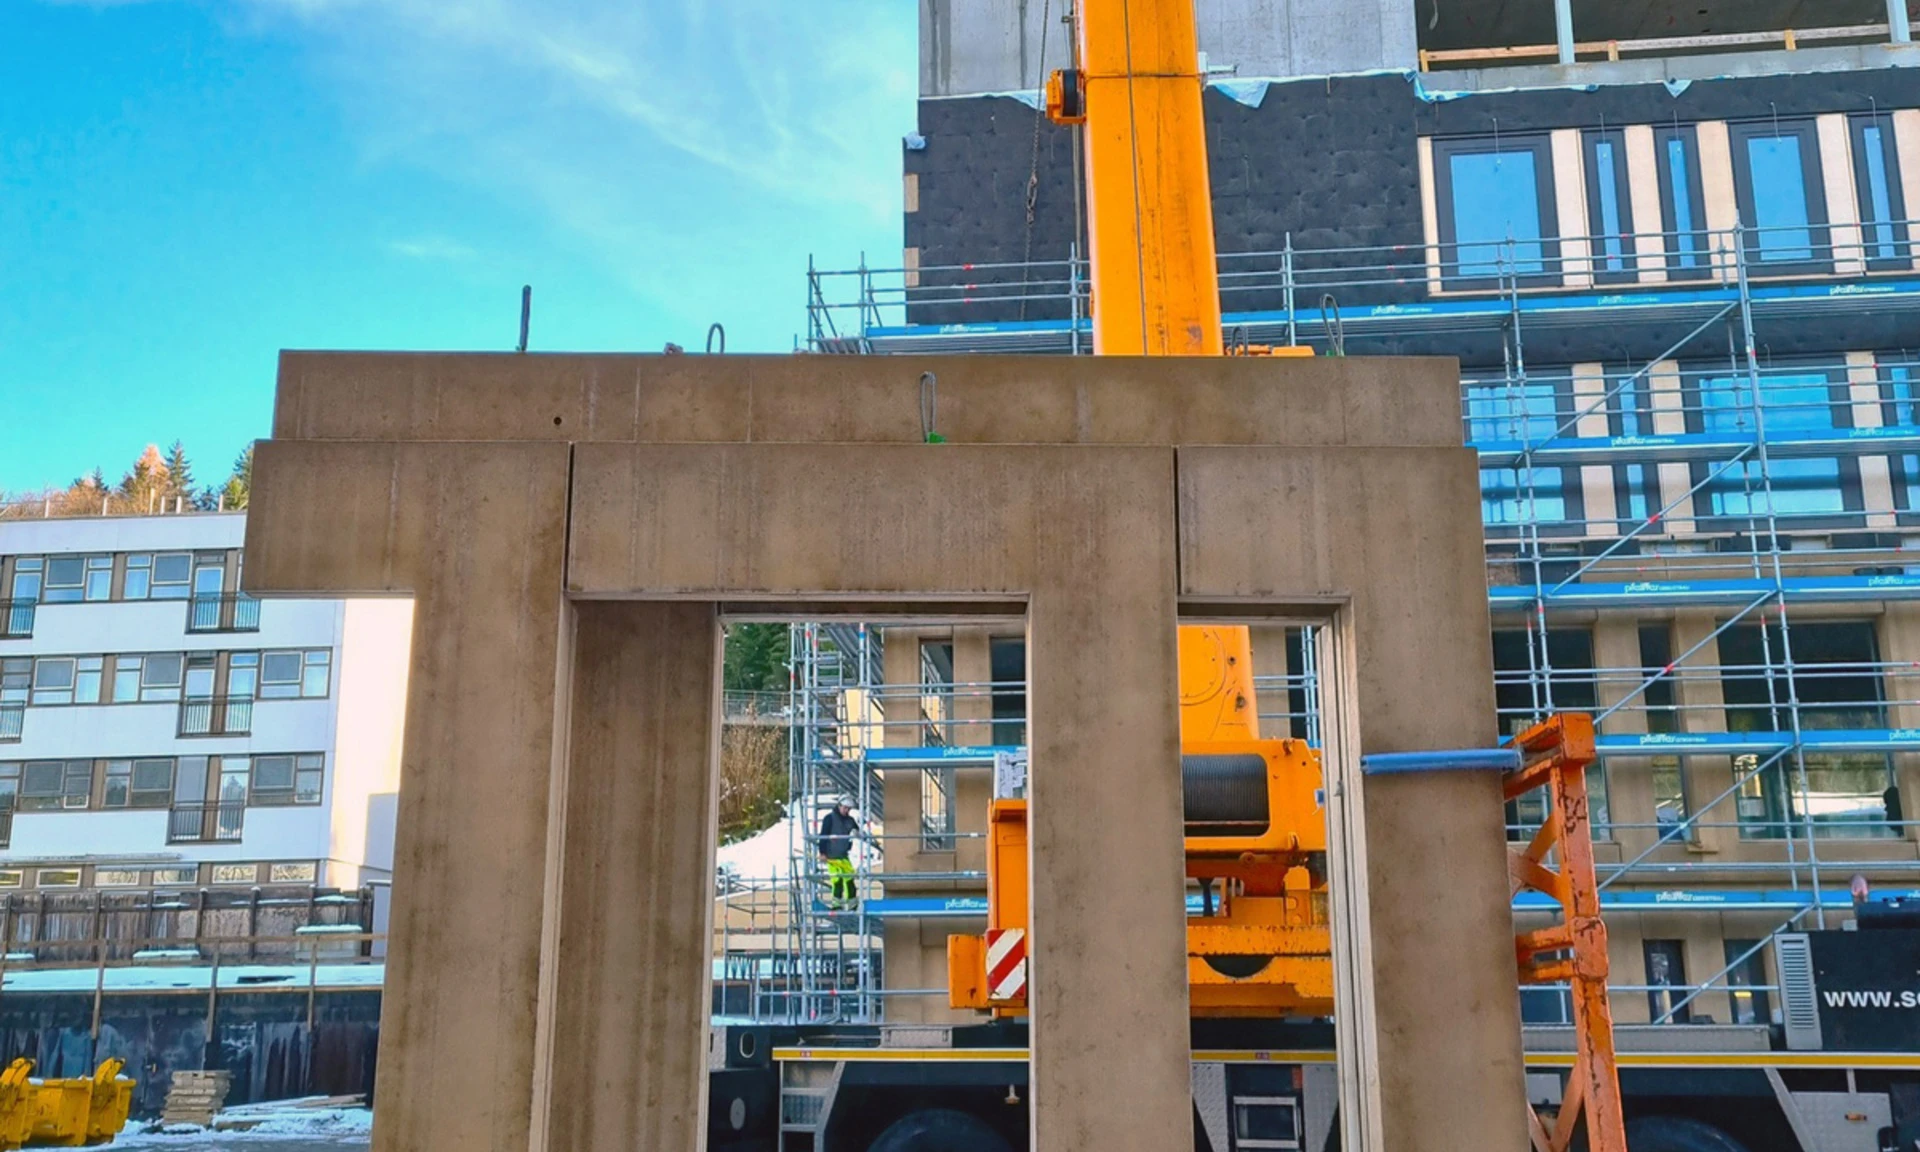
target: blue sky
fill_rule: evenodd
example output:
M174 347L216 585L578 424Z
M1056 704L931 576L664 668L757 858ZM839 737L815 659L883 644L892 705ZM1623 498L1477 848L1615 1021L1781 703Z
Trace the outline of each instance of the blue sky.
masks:
M534 285L534 350L657 350L668 340L699 348L711 321L725 323L731 351L784 351L804 326L805 260L851 267L863 250L889 266L900 259L900 139L914 125L915 6L892 0L0 0L0 491L62 484L100 464L115 479L147 443L184 439L202 483L218 479L247 441L267 434L276 354L280 348L510 349L517 336L519 286Z

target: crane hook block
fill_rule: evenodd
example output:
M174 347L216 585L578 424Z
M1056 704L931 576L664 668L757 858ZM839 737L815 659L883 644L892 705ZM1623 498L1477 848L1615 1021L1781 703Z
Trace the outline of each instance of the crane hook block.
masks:
M1060 124L1080 124L1086 121L1083 74L1076 70L1056 70L1048 76L1045 89L1047 115L1051 121Z

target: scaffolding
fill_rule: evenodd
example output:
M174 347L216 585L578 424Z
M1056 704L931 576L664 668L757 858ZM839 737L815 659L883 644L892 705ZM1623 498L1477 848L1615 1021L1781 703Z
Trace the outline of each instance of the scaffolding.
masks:
M1920 359L1911 349L1845 349L1848 320L1873 316L1904 335L1920 317L1920 274L1906 221L1788 237L1794 267L1769 266L1782 238L1738 223L1729 228L1492 245L1282 250L1222 255L1219 279L1230 343L1310 344L1323 354L1428 341L1479 348L1491 370L1462 373L1463 441L1481 454L1490 609L1507 656L1495 670L1502 733L1514 733L1557 710L1589 709L1599 722L1596 821L1619 847L1599 863L1602 909L1613 915L1682 907L1765 916L1772 929L1704 979L1614 985L1615 993L1648 994L1654 1021L1680 1020L1704 993L1773 993L1752 963L1778 931L1835 926L1850 908L1849 877L1920 883L1916 837L1899 801L1900 756L1920 752L1920 609L1898 651L1883 652L1873 630L1861 652L1823 652L1822 630L1920 598ZM1072 252L1066 261L809 272L809 346L822 353L1088 352L1086 265ZM1529 366L1528 337L1617 324L1647 325L1663 345L1626 364ZM1624 661L1565 651L1562 633L1624 617L1669 619L1666 650L1650 643ZM1280 684L1262 679L1262 713L1311 727L1319 710L1310 631ZM1765 352L1764 324L1829 319L1835 352L1778 361ZM1653 821L1608 818L1609 764L1618 789L1638 773L1657 791ZM1509 837L1525 842L1537 829L1545 807L1537 795L1509 806ZM1715 838L1740 844L1743 859L1715 859ZM1731 765L1709 789L1697 764Z

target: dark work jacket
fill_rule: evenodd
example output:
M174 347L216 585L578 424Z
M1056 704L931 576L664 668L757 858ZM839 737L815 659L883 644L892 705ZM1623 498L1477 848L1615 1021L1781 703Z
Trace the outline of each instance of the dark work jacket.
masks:
M852 836L858 828L858 822L850 815L842 815L837 809L828 811L821 822L820 831L819 849L822 856L829 859L849 859Z

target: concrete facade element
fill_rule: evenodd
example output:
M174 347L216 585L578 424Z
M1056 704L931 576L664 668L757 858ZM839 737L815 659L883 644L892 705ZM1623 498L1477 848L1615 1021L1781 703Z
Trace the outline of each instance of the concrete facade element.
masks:
M1459 447L1455 366L1444 360L887 359L288 354L283 360L273 439L259 447L247 575L259 592L413 594L416 630L396 865L397 906L375 1146L383 1151L695 1146L702 1130L696 1077L708 981L717 611L1025 613L1028 628L1032 825L1032 1133L1044 1151L1183 1147L1191 1134L1174 636L1177 612L1308 611L1348 621L1351 697L1336 703L1361 752L1482 746L1494 737L1473 454ZM1365 785L1365 866L1378 1076L1369 1077L1379 1147L1483 1148L1514 1142L1525 1129L1498 785L1470 776ZM920 443L920 373L938 376L940 446ZM554 1078L569 1076L564 1116Z
M1418 58L1415 14L1409 0L1366 0L1358 5L1330 0L1196 0L1195 14L1200 47L1210 67L1230 68L1241 77L1297 77L1414 68ZM1062 19L1070 5L1039 0L920 0L920 93L922 97L966 96L1040 89L1046 72L1066 67L1070 58L1070 31Z

